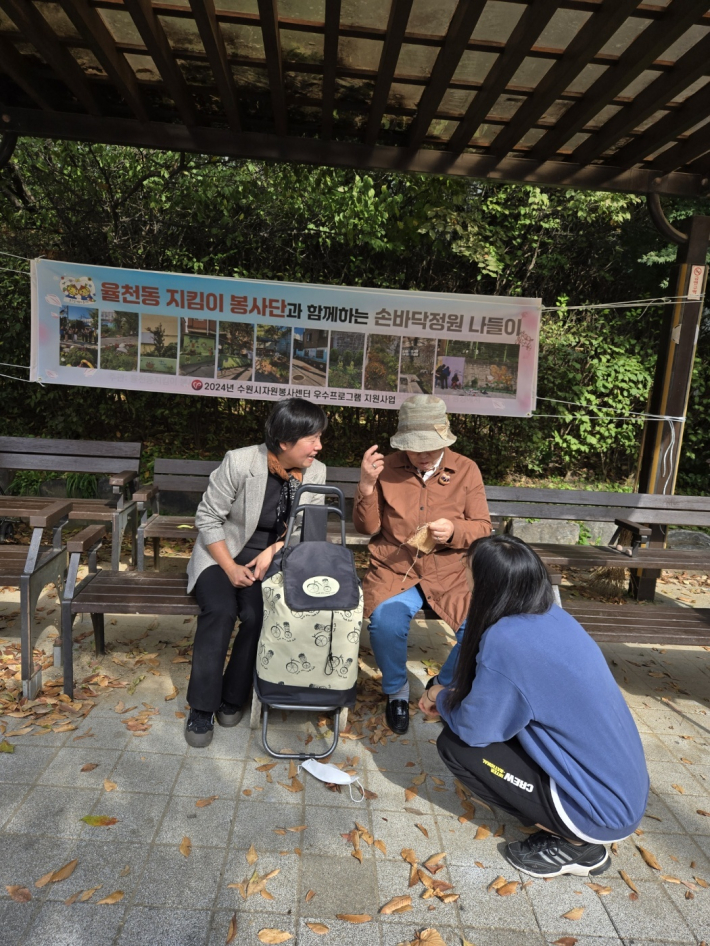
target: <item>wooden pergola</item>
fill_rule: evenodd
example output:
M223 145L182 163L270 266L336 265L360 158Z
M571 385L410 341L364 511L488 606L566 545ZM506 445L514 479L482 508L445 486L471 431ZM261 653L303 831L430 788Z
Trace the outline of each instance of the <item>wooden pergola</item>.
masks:
M424 172L578 188L696 196L710 191L710 4L703 0L318 0L0 0L0 128L4 134L81 140L220 155L375 169Z

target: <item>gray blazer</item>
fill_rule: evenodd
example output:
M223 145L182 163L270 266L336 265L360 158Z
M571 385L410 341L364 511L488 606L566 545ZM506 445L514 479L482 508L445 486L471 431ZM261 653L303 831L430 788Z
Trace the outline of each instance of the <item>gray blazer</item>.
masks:
M229 451L221 464L210 476L209 483L197 510L195 523L199 533L188 566L188 591L192 590L201 572L215 563L206 546L224 539L232 557L236 557L256 530L264 499L268 475L267 446L262 444ZM325 484L327 466L315 459L311 466L304 471L303 484ZM303 503L324 503L323 494L306 494Z

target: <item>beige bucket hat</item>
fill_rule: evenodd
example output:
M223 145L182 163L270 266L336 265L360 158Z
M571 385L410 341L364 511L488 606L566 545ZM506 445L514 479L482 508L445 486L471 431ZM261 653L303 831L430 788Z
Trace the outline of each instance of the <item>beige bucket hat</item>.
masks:
M457 440L451 431L444 401L432 395L418 394L406 399L400 406L397 431L390 439L390 445L395 449L422 452L440 450L452 444Z

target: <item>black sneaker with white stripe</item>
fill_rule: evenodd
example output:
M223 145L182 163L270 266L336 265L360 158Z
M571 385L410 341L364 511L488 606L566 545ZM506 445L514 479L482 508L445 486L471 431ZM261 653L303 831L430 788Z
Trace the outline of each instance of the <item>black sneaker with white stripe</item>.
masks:
M505 852L506 859L517 869L532 876L544 878L568 874L579 876L597 875L603 872L611 865L607 849L602 844L584 843L576 846L563 838L545 831L539 831L524 840L508 843Z

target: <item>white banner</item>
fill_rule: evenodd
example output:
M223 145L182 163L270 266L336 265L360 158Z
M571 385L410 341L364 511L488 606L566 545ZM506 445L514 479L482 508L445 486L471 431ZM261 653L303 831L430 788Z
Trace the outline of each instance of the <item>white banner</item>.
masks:
M526 417L535 407L541 300L314 285L119 269L39 259L32 262L32 379L50 383L186 394L265 399L299 396L316 402L395 408L414 393L435 393L444 399L450 412Z

